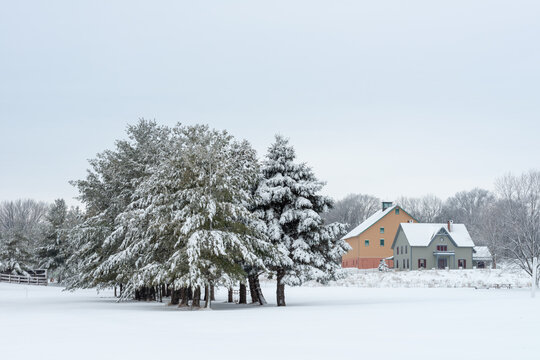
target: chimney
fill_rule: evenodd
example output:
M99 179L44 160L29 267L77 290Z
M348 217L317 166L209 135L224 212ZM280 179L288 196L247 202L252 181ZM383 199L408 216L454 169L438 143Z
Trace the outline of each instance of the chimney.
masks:
M450 232L452 231L453 220L450 220L447 222L448 232Z
M384 211L389 208L392 207L393 203L391 202L382 202L382 211Z

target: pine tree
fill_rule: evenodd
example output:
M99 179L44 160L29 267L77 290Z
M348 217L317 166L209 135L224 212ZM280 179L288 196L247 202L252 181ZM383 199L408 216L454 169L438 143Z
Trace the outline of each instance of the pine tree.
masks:
M90 160L91 169L85 179L73 182L78 189L80 194L79 198L86 206L85 220L70 232L70 239L76 250L69 260L74 272L69 282L69 288L94 287L94 286L107 287L114 286L129 278L130 267L119 269L103 266L104 262L119 251L124 240L124 235L118 225L122 220L119 216L125 212L132 200L133 193L144 179L151 175L153 169L163 156L163 150L167 143L169 135L168 127L159 126L153 121L149 121L142 119L136 125L128 126L127 132L129 139L116 142L116 147L114 151L108 150L98 154L97 158Z
M324 184L317 180L313 172L306 164L295 162L296 157L294 149L285 138L276 135L276 142L270 146L262 167L262 178L257 192L258 198L257 215L266 222L268 236L273 244L287 255L286 260L272 261L266 265L275 272L277 279L277 306L285 306L285 284L298 285L307 280L314 280L325 282L336 277L339 273L341 257L350 247L339 238L345 231L344 225L336 223L326 226L320 216L332 206L331 199L319 194Z
M42 240L39 248L38 249L39 267L48 270L50 276L52 271L56 271L56 275L61 276L62 271L58 271L64 266L68 252L68 248L65 225L67 219L68 211L65 201L62 199L57 199L50 208L46 218L46 222Z
M246 275L242 265L247 264L265 269L263 258L275 255L274 247L266 241L264 224L248 209L252 202L252 190L258 177L258 166L254 151L248 143L235 141L229 134L209 129L205 126L184 127L179 125L174 128L165 154L154 167L151 175L139 183L132 196L132 202L117 216L116 227L109 237L121 239L121 245L97 267L95 274L116 273L126 284L126 296L141 286L154 286L164 283L170 284L176 289L192 289L196 294L200 294L200 289L217 283L229 286L238 281L245 281Z

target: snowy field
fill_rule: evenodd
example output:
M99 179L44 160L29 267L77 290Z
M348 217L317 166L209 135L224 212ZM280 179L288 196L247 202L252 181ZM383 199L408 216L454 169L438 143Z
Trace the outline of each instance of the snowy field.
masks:
M501 268L495 269L451 270L431 270L409 271L394 271L382 272L375 270L344 269L346 277L330 284L332 286L361 287L398 287L461 288L461 287L480 288L493 287L499 285L509 285L513 288L522 288L531 286L531 277L521 269L506 265ZM311 282L306 286L321 286L319 283Z
M540 358L538 343L540 332L540 296L532 300L529 289L479 290L468 288L396 288L316 287L287 288L288 307L284 308L230 305L224 303L226 292L219 291L212 311L183 311L157 303L117 303L110 292L97 293L91 290L68 293L57 287L38 287L0 283L0 359L160 359L164 358L233 359L401 359L497 359ZM273 302L275 288L267 286L264 290L267 298Z

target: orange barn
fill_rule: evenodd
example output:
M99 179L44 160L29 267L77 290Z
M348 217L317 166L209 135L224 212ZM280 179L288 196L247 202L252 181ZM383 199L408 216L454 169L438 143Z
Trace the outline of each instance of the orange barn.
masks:
M400 207L389 202L382 202L382 209L378 211L342 238L353 248L349 252L342 257L342 267L347 268L354 268L365 269L376 268L379 266L381 259L386 259L388 267L393 267L393 262L390 258L394 255L391 247L397 232L400 223L417 222L416 220Z

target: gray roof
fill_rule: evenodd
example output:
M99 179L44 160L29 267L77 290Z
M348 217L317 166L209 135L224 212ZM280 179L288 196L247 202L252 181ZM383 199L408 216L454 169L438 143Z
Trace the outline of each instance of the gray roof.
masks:
M491 261L492 259L492 255L488 247L486 246L475 246L473 249L473 260L487 261Z
M403 223L400 225L402 230L405 234L410 246L416 246L425 247L429 245L433 239L441 230L447 233L458 247L474 247L474 243L464 224L452 224L450 233L446 224L422 223Z

